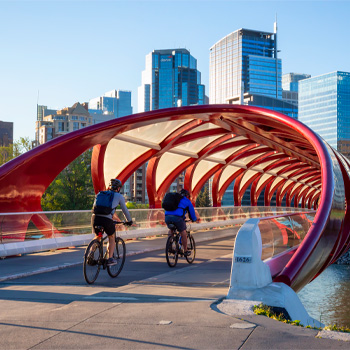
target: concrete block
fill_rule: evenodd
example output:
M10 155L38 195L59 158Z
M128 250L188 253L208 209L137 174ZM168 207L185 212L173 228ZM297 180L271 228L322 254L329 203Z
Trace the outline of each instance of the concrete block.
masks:
M260 288L267 285L272 282L271 273L268 265L261 260L262 248L261 234L258 225L260 219L249 219L238 232L235 242L231 274L230 290L228 295L230 295L231 289L243 289Z

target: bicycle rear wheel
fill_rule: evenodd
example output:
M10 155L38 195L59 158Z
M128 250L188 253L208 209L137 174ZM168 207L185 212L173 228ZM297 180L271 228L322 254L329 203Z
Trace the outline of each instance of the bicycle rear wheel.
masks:
M122 270L124 265L125 260L126 250L125 243L122 238L118 237L116 237L116 242L113 257L117 259L117 264L107 266L107 271L109 275L113 278L117 277Z
M168 237L166 245L166 257L167 263L169 266L170 267L175 267L177 263L178 258L177 243L175 238L173 235Z
M191 255L187 256L186 257L187 262L190 264L192 264L195 259L196 253L195 243L194 238L190 235L188 235L187 246L188 251L191 251Z
M102 257L102 246L100 242L96 239L93 239L89 244L85 251L84 257L83 270L85 281L89 284L90 284L94 283L98 276L101 266L100 262Z

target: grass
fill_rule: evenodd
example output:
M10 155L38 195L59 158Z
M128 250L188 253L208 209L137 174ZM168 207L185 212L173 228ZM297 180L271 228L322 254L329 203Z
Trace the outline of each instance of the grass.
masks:
M340 327L335 324L333 325L329 325L325 327L324 326L324 330L336 331L341 332L350 333L350 328L346 327Z
M270 307L264 304L260 304L258 305L254 305L253 308L254 313L258 315L263 315L281 322L287 323L289 324L303 327L299 320L293 321L292 321L286 317L283 313L277 313Z
M253 308L254 313L258 315L263 315L270 318L274 319L278 321L293 325L298 326L304 327L300 322L299 320L292 321L282 313L275 312L273 308L268 306L264 304L260 304L258 305L254 305ZM323 328L325 330L335 331L340 332L350 333L350 328L346 327L341 327L334 324L335 325L330 325ZM313 327L309 326L306 326L306 328L322 330L322 328Z

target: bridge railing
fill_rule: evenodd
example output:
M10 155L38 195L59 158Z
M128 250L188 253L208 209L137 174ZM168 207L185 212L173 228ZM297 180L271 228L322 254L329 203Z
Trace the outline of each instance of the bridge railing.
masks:
M301 324L316 327L322 327L321 323L311 318L303 306L294 290L285 283L273 283L274 276L281 272L293 255L309 230L316 214L313 210L306 212L262 218L249 219L239 230L235 241L229 290L226 298L249 302L245 305L254 305L258 302L271 306L285 309L293 321L298 320Z
M87 244L93 237L90 221L92 215L90 210L76 211L33 212L17 213L6 213L0 214L0 257L23 254ZM302 210L297 208L267 207L228 207L214 208L195 208L199 222L192 225L192 231L209 230L219 230L226 227L243 223L249 218L283 214ZM153 236L166 234L167 230L164 220L164 211L160 209L131 209L130 212L135 225L128 228L118 225L118 234L125 239L129 239ZM121 210L116 210L115 219L125 220Z
M277 275L285 266L289 261L311 227L316 211L305 211L298 213L277 215L260 218L249 219L244 223L238 232L235 242L232 266L230 290L229 294L234 294L236 290L255 288L261 288L271 282L273 277Z
M269 259L281 253L285 253L286 251L295 247L301 243L311 226L316 213L316 211L307 211L309 212L296 213L288 215L269 217L260 219L258 225L262 241L262 260Z

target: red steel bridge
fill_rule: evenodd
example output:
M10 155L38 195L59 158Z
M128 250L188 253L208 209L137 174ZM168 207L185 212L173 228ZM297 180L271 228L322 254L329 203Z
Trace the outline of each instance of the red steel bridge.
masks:
M312 280L350 248L350 215L347 203L350 197L350 162L322 140L318 135L298 121L273 111L255 107L232 105L207 105L165 109L132 115L112 120L69 133L37 147L0 167L0 213L41 212L41 197L49 185L62 170L83 152L93 147L91 170L95 192L105 189L110 178L118 178L124 182L141 166L147 162L146 183L150 208L160 208L162 198L178 175L185 172L184 187L190 191L193 203L206 182L212 177L211 190L213 205L220 208L223 195L229 185L234 181L234 205L240 205L245 192L250 189L251 206L257 206L259 196L263 196L265 206L269 206L274 195L278 207L285 201L287 207L293 206L317 210L313 223L301 244L270 262L278 272L273 281L284 282L297 291ZM8 215L2 223L4 230L26 229L31 221L43 232L52 226L41 215L23 214L20 218Z

